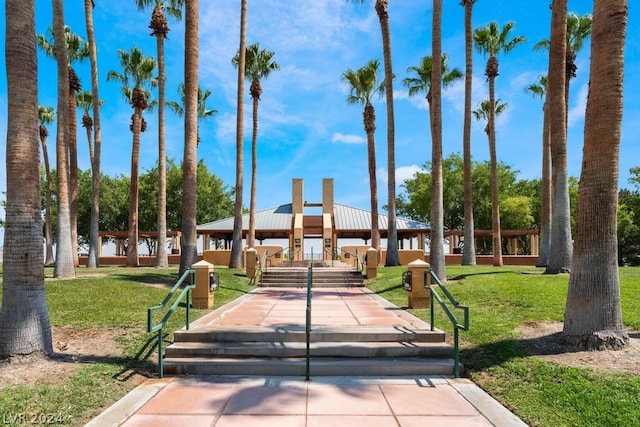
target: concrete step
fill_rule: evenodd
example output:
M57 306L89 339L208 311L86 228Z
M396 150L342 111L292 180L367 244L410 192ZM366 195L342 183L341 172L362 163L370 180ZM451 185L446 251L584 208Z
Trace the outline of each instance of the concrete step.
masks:
M446 344L417 342L355 342L351 343L339 342L312 342L309 347L310 357L357 358L396 358L419 357L442 358L452 357L452 347ZM278 358L305 358L307 353L306 342L176 342L168 347L164 355L168 358L209 357L255 357Z
M427 329L416 329L404 327L384 326L352 326L330 327L312 327L310 342L394 342L413 343L418 342L445 343L445 332L437 329L433 331ZM187 331L185 330L175 331L174 342L271 342L277 343L290 342L306 342L306 330L304 326L269 327L265 326L217 326L213 327L205 327Z
M429 376L442 375L451 376L454 370L454 361L449 358L438 359L434 358L429 359L419 358L381 359L373 358L359 359L339 358L335 359L327 358L311 358L310 363L310 376L361 376L365 377L408 376ZM246 376L306 376L306 360L298 358L272 359L243 358L164 358L164 373L170 375L223 375Z

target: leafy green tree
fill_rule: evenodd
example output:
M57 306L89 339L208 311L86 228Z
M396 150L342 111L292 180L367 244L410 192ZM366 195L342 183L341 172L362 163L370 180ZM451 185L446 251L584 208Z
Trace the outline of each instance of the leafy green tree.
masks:
M461 229L463 225L464 212L463 193L463 159L459 154L453 153L443 160L443 189L444 220L445 230ZM398 212L405 216L418 221L430 222L431 189L430 164L428 161L412 178L405 180L403 186L405 193L401 194L398 200ZM472 162L472 186L476 201L474 215L477 220L477 228L483 230L491 229L491 175L489 162ZM536 194L520 193L524 187L535 186L524 181L517 181L518 171L499 161L497 168L498 182L501 190L501 197L506 198L523 194L533 200Z

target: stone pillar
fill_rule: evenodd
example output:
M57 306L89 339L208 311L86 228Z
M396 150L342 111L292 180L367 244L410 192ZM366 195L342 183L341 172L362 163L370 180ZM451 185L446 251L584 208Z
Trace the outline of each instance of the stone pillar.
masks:
M418 309L430 308L430 300L431 296L430 291L430 264L421 260L417 259L408 264L408 270L411 277L411 289L408 293L408 304L409 308Z
M192 292L192 304L193 308L202 309L209 309L213 308L214 300L213 292L210 289L210 281L214 271L214 265L206 261L200 261L193 264L191 267L195 272L195 288Z
M322 186L322 214L328 214L333 215L334 199L334 185L333 178L324 178Z
M366 275L367 279L375 278L377 275L378 260L377 259L377 250L374 248L369 248L366 252Z
M303 180L300 178L294 178L292 182L292 212L295 216L295 214L302 214L304 210L303 185Z

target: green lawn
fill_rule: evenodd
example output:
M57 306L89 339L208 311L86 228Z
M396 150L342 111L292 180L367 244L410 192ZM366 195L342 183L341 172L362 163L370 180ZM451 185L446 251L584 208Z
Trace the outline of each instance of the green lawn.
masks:
M589 369L570 368L526 357L525 350L515 329L527 322L551 321L556 322L562 321L568 283L568 275L551 276L542 274L542 269L523 267L447 266L448 288L458 301L470 307L470 331L461 333L461 360L473 380L531 426L623 426L640 425L640 377L627 374L604 373ZM640 330L640 268L620 268L623 318L626 326ZM403 267L382 269L380 276L370 282L369 287L397 305L407 306L407 296L399 281ZM448 320L437 307L436 326L451 332ZM429 310L409 310L415 315L429 321Z
M46 287L51 326L57 327L69 327L78 329L107 328L114 331L119 346L123 351L122 357L98 358L83 364L76 375L64 382L45 385L9 387L0 384L0 414L56 414L56 421L64 420L64 425L83 425L134 388L136 384L132 379L134 373L154 377L157 358L157 333L147 334L147 308L161 302L177 279L177 269L131 268L102 268L94 270L80 268L77 272L78 278L69 280L54 280L50 269L46 270ZM215 307L220 306L252 290L242 270L215 269L220 275L221 289L215 293ZM171 319L164 342L169 342L174 331L185 325L185 311L181 307ZM192 310L192 320L204 314L206 310ZM0 369L12 369L9 365Z
M516 328L528 322L562 320L569 276L545 276L540 269L524 267L448 266L448 287L457 300L470 307L470 331L461 333L461 359L467 369L467 375L526 422L534 426L613 426L640 425L640 377L624 374L603 373L588 369L569 368L527 357ZM77 374L62 383L47 385L8 387L0 384L0 414L61 413L67 425L81 425L120 398L135 386L131 374L155 375L154 364L157 359L154 334L146 334L146 308L163 300L168 290L148 284L170 284L178 278L176 269L160 270L149 268L103 268L92 270L80 268L76 280L55 280L48 278L46 284L51 322L55 327L90 328L107 328L118 332L118 343L123 350L123 356L94 360L83 364ZM624 322L627 326L640 330L640 268L622 268L620 272ZM380 268L378 277L368 282L368 287L399 306L407 306L407 294L400 282L401 274L407 267ZM240 270L218 269L222 288L216 293L215 304L219 306L242 295L252 289ZM184 311L180 309L167 329L170 333L184 325ZM437 309L436 326L449 331L448 319ZM413 314L428 321L429 310L411 310ZM193 319L205 312L195 309Z

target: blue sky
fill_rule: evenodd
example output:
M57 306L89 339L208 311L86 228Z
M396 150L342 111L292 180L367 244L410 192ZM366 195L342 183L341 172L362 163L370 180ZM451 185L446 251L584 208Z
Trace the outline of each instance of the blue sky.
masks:
M347 68L357 69L371 59L382 59L380 28L372 1L362 6L340 0L307 1L277 0L249 1L247 43L259 42L262 47L273 51L281 69L262 82L263 92L259 113L258 210L290 202L292 178L304 178L306 201L320 203L322 177L334 177L336 203L369 209L366 141L362 121L362 107L345 103L348 92L340 77ZM500 75L496 81L496 95L510 106L499 119L497 129L497 157L521 172L519 177L529 179L540 177L541 157L542 101L525 93L525 87L547 72L547 55L532 50L534 43L549 37L549 1L479 0L474 8L474 29L494 20L501 24L515 20L513 35L524 35L528 41L500 60ZM231 188L235 180L236 72L230 62L238 47L239 0L200 1L200 86L213 92L207 105L220 113L200 125L201 141L197 154ZM102 171L110 175L130 173L131 134L128 129L131 109L121 96L118 84L105 81L108 70L119 70L117 49L141 48L147 56L155 56L155 38L149 36L150 9L138 12L130 1L97 1L94 15L99 53L100 91L105 103L102 109ZM410 98L401 83L409 66L416 65L431 49L431 2L423 0L391 0L389 8L395 84L396 174L398 185L432 157L425 97ZM640 75L639 42L634 36L640 28L637 2L632 1L629 11L623 127L620 163L620 187L628 187L628 169L639 164L640 84L635 76ZM579 177L589 68L589 43L577 57L578 77L572 80L569 119L568 160L570 175ZM462 150L464 88L462 80L443 93L443 146L445 155ZM464 69L463 9L457 0L446 0L443 13L443 51L450 55L450 65ZM183 45L184 23L168 18L171 31L166 42L167 99L179 100L176 88L183 79ZM386 204L386 116L383 98L374 103L377 115L376 147L380 205ZM55 61L39 54L39 98L42 105L56 106ZM157 115L147 113L148 130L143 136L141 150L141 173L157 162ZM179 161L182 157L183 124L173 113L167 112L167 155ZM245 102L245 206L249 205L250 169L251 107L247 83ZM474 53L473 107L489 95L484 75L485 57ZM488 146L483 123L473 123L472 152L475 161L489 160ZM66 2L65 17L74 32L86 36L81 2ZM51 24L51 2L37 1L37 33L44 33ZM0 134L6 136L6 78L4 66L0 70ZM79 160L81 169L90 169L85 133L81 127L78 133ZM90 90L89 62L74 65L85 90ZM569 10L581 14L591 12L592 1L569 0ZM0 145L0 191L6 190L5 143ZM55 145L53 124L49 145Z

